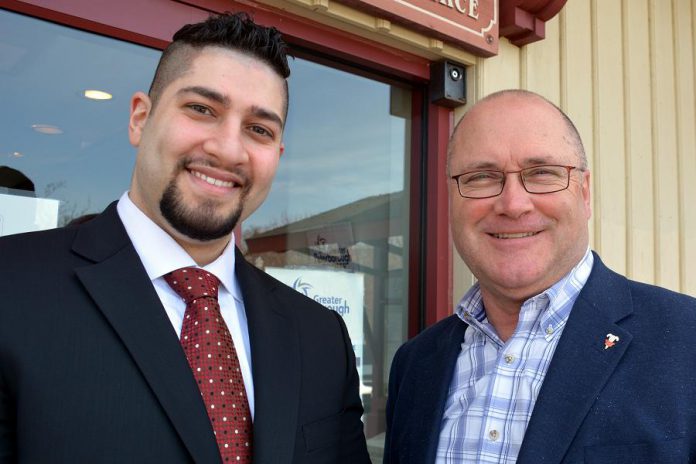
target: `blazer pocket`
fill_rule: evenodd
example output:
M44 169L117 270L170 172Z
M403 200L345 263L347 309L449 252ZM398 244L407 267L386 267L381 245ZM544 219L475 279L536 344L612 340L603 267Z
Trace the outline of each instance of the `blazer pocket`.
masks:
M688 464L689 456L688 450L685 449L686 441L682 438L655 443L640 443L628 445L618 445L590 446L584 448L585 464Z
M306 451L310 452L324 448L337 445L341 439L341 425L342 411L341 413L306 424L302 427L305 443Z

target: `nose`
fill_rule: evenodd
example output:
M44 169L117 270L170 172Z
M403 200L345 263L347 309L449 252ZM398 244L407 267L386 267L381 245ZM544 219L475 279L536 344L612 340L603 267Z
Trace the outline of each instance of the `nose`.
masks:
M513 218L518 218L533 210L534 206L531 198L531 194L526 191L522 183L519 173L508 173L506 179L502 192L499 196L495 197L494 211L498 214L507 216Z
M206 153L219 159L220 163L224 166L233 166L248 161L248 154L244 142L242 128L238 121L228 121L218 125L211 129L203 144L203 148Z

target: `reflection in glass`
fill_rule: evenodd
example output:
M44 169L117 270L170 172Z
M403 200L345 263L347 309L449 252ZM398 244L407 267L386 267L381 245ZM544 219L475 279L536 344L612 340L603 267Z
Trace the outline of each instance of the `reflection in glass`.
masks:
M395 350L405 340L407 315L408 225L409 203L407 162L410 158L411 91L300 59L291 62L290 95L290 113L284 138L286 149L267 202L244 223L243 234L248 259L256 265L343 316L354 344L361 381L361 393L366 412L363 419L373 458L378 462L383 440L388 369Z
M3 103L3 110L0 114L0 165L20 172L32 182L37 214L51 204L56 206L52 226L64 225L76 217L102 210L128 188L134 152L128 141L127 127L130 96L137 90L147 89L160 55L159 51L80 31L6 11L0 9L0 99ZM17 205L27 203L13 198L22 190L7 184L5 176L0 175L0 204L0 215L4 214L4 231L20 232L32 228L46 228L35 223L22 225ZM89 89L107 91L114 97L108 100L87 99L83 93Z

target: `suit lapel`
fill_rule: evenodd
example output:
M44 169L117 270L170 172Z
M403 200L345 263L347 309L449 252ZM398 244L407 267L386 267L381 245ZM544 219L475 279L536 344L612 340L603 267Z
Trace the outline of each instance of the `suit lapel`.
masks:
M280 310L283 306L283 302L275 296L276 283L249 264L237 250L236 261L236 273L243 295L249 330L255 403L254 424L254 462L273 463L281 463L290 462L294 453L297 430L300 389L300 352L299 337L295 319L283 314Z
M195 462L220 462L219 454L210 423L197 386L177 337L139 258L132 245L112 204L101 216L82 227L73 244L73 251L95 262L75 270L79 279L120 338L159 401Z
M450 316L451 325L447 328L445 336L437 339L434 349L428 349L424 355L415 352L419 357L410 369L416 371L413 376L406 375L407 382L413 382L412 387L404 384L404 388L413 388L410 397L416 399L412 411L408 414L412 422L408 428L409 434L402 446L409 446L401 455L408 456L407 462L420 463L435 463L435 457L443 414L449 388L457 358L461 350L461 345L467 325L456 316Z
M585 417L626 351L633 336L616 323L633 313L629 289L624 278L608 270L596 255L592 273L575 304L550 364L530 420L518 458L518 463L556 463L561 462ZM604 341L609 333L620 337L619 342L609 349L605 349Z

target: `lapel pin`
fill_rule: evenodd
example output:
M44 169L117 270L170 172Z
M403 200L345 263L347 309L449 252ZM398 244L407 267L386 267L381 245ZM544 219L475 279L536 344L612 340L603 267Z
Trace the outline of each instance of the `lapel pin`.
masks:
M607 333L604 343L604 348L605 350L613 347L620 339L621 338L611 333Z

